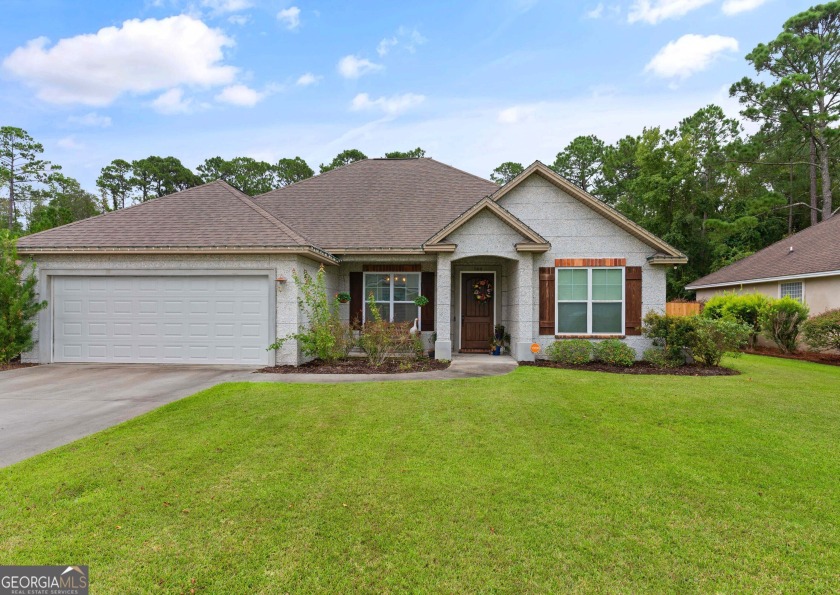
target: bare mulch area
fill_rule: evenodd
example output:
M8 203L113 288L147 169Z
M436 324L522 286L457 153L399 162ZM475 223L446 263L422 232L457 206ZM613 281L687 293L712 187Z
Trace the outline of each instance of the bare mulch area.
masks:
M631 366L627 367L612 365L601 362L590 362L586 364L578 365L565 364L546 360L538 360L534 362L520 362L520 365L526 365L539 367L588 371L636 375L665 375L688 376L725 376L740 375L738 371L724 367L706 367L695 364L689 364L674 368L663 368L655 366L647 362L636 362Z
M23 363L18 360L14 360L7 364L0 364L0 372L22 368L33 367L39 365L35 363Z
M743 351L747 354L762 355L787 359L792 359L829 365L840 366L840 354L834 353L825 353L804 351L789 354L773 348L758 346L752 349Z
M379 367L373 367L363 358L351 358L331 363L327 363L320 360L316 360L297 366L286 365L262 368L256 372L261 373L290 374L304 373L302 374L394 374L443 370L449 367L450 363L436 360L426 359L411 360L389 359Z

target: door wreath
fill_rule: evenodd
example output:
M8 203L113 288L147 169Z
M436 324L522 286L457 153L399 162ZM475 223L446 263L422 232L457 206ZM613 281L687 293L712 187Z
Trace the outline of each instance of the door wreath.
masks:
M481 302L485 302L491 299L493 294L493 285L486 278L481 280L477 280L473 282L473 293L477 301Z

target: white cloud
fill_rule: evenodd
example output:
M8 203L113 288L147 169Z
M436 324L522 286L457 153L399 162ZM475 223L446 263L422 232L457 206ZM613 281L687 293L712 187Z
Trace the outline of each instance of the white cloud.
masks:
M243 84L237 84L231 86L225 87L219 94L215 96L215 99L220 102L243 107L252 107L264 99L268 94L264 92L259 92Z
M295 30L301 25L300 16L301 11L297 6L293 6L282 10L277 15L277 19L283 23L288 30Z
M377 47L377 54L382 57L388 54L392 48L398 44L398 41L396 37L391 37L389 38L385 38L381 40Z
M181 114L190 112L192 108L192 99L184 99L183 90L179 88L174 88L165 92L156 98L152 103L152 107L160 113L168 115Z
M236 14L228 17L228 22L235 25L241 26L245 25L251 21L251 17L248 15Z
M604 8L604 3L598 3L595 7L585 12L585 18L592 19L598 19L603 16Z
M94 127L101 127L103 128L108 127L113 123L109 116L100 115L95 112L91 112L80 116L69 116L67 120L68 123L79 126Z
M60 40L50 48L46 37L34 39L13 51L3 62L3 69L35 88L38 97L47 102L65 104L78 103L97 106L108 105L125 93L148 93L181 85L212 86L230 83L234 78L238 69L222 64L224 47L235 45L221 30L212 29L200 20L185 14L159 20L155 19L125 21L121 27L106 27L93 34L86 34Z
M679 18L692 11L702 7L714 1L715 0L636 0L630 9L628 16L628 22L633 23L639 21L643 21L650 24L654 24L667 19Z
M351 106L351 110L356 111L370 111L375 110L380 111L390 116L394 116L421 105L425 100L425 96L409 93L387 97L384 96L376 99L371 99L367 93L359 93L353 100Z
M767 0L724 0L722 7L722 12L729 16L753 10L759 7L767 2Z
M298 78L295 85L302 86L309 86L317 83L322 77L315 75L311 73L305 73Z
M244 10L253 6L252 2L249 0L201 0L201 6L209 9L218 14L236 12Z
M709 67L713 61L723 53L738 50L738 42L735 38L716 35L705 36L693 34L687 34L669 43L659 51L647 65L644 70L663 78L677 78L684 79Z
M376 50L379 56L383 57L389 53L394 48L400 47L411 53L415 53L417 46L425 44L428 40L415 28L408 28L401 25L394 36L383 38L378 45Z
M499 111L497 118L497 122L504 124L517 124L529 118L533 115L535 108L527 105L523 106L513 106Z
M340 59L337 66L338 71L344 78L355 79L367 74L379 71L383 69L382 65L374 63L366 59L352 55L348 55Z
M70 136L59 139L56 143L57 146L63 149L72 150L76 150L84 148L84 145L76 141L73 136Z

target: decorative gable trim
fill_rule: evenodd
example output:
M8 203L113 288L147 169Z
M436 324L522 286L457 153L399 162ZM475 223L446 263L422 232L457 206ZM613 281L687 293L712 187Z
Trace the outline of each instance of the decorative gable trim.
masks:
M643 242L668 256L680 260L672 264L682 264L687 262L687 257L683 253L646 230L602 201L568 181L539 161L535 161L518 176L503 186L489 197L492 201L497 202L527 179L533 175L538 175L543 178Z
M455 219L427 241L423 247L428 251L451 251L447 249L437 250L438 246L445 246L455 248L455 244L443 242L449 235L463 226L481 212L487 210L493 214L522 236L527 242L516 243L517 251L547 251L551 244L543 237L508 211L486 196Z

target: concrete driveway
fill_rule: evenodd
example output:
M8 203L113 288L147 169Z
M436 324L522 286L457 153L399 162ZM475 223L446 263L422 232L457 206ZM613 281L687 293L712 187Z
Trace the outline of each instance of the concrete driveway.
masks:
M0 468L112 426L163 405L225 381L249 379L254 368L241 366L203 366L159 365L51 364L0 373Z

